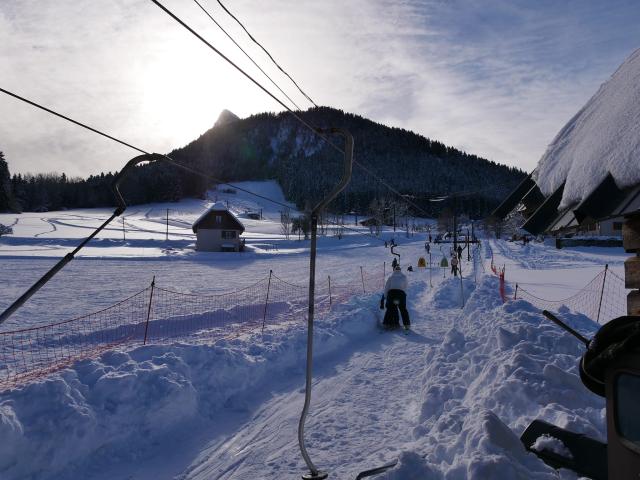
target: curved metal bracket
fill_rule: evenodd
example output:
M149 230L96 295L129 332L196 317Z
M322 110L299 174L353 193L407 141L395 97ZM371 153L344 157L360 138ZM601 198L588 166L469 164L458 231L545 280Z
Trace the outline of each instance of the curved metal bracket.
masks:
M116 211L120 210L116 217L126 210L127 206L125 201L119 189L120 184L132 168L141 163L146 162L150 162L163 160L167 157L163 155L154 153L152 154L145 154L135 157L127 162L114 179L111 186L112 191L116 200L117 206Z
M5 321L32 296L41 288L59 271L74 258L75 254L81 249L102 230L116 217L123 213L127 206L119 190L119 184L129 171L136 165L143 162L157 161L166 158L162 155L158 154L144 154L134 158L127 163L116 176L112 184L112 190L116 199L117 206L113 214L89 236L85 239L71 252L67 254L61 259L46 273L21 296L0 315L0 325Z
M395 245L391 245L390 249L392 254L393 255L398 257L398 265L400 265L400 260L401 256L400 254L395 252L394 249L398 246L394 244Z

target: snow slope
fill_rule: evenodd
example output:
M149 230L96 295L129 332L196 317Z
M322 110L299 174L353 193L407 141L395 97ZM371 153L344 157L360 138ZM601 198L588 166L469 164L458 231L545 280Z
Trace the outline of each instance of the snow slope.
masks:
M565 125L552 142L540 160L534 175L537 184L545 195L549 195L566 182L560 207L568 207L578 203L587 196L605 179L606 175L610 172L620 189L640 183L640 64L640 49L632 53L611 77L573 118Z
M334 478L354 478L359 471L399 458L399 466L385 475L387 479L558 479L558 474L521 448L517 437L532 419L541 418L600 439L604 437L604 402L583 388L576 373L581 347L522 300L501 305L497 278L483 272L481 263L463 261L464 285L440 268L410 273L409 307L413 324L413 333L378 333L379 292L369 292L338 306L317 323L314 392L311 413L307 426L307 445L314 461ZM117 349L32 383L0 394L0 479L185 480L260 478L299 478L306 468L297 450L296 430L303 399L305 342L304 317L298 323L271 327L207 345L176 344ZM305 283L308 273L308 241L285 240L279 232L279 211L237 193L210 199L228 201L238 214L262 205L267 218L252 225L253 251L238 255L193 252L178 236L209 202L174 204L176 220L184 220L166 245L162 221L166 205L149 205L124 222L139 228L137 241L163 245L147 256L138 255L136 243L97 247L109 252L79 258L63 270L2 328L48 323L76 316L111 304L148 285L152 274L160 286L196 293L228 291L248 285L272 271L289 282ZM526 246L491 240L481 255L507 265L507 280L518 276L547 293L580 288L606 263L620 270L624 253L615 249L558 249L536 244ZM380 240L350 232L341 239L330 236L320 238L317 277L341 281L358 279L361 266L379 270L392 259ZM37 214L56 225L25 215L16 217L24 224L15 241L26 248L49 248L58 259L78 238L93 210ZM52 265L55 259L27 253L5 253L16 246L2 238L0 250L5 252L0 270L0 308L4 307ZM409 238L386 231L382 238L396 238L404 267L424 255L424 235ZM588 337L598 326L584 317L562 310L563 318ZM561 448L553 439L542 438L539 447ZM439 262L441 252L433 248L433 262ZM260 248L270 242L278 249ZM561 478L576 478L565 471Z
M307 427L307 445L314 461L335 478L355 478L357 472L400 457L399 467L379 479L537 479L558 478L556 473L522 448L517 437L532 419L541 418L600 439L604 437L604 401L586 391L576 374L581 347L523 301L501 305L495 276L472 274L472 265L465 263L467 305L461 310L459 280L434 275L431 281L426 271L416 271L410 278L409 306L413 319L413 333L379 333L375 326L378 298L376 293L346 303L318 323L316 331L316 363L312 411ZM9 439L0 446L0 471L6 479L179 479L298 478L305 468L296 447L296 426L303 399L304 324L287 328L276 328L207 346L184 345L150 346L108 353L96 360L81 362L45 380L0 395L0 438ZM587 318L562 312L572 326L590 336L597 326ZM420 245L406 245L403 251L416 254ZM576 478L565 472L563 478Z

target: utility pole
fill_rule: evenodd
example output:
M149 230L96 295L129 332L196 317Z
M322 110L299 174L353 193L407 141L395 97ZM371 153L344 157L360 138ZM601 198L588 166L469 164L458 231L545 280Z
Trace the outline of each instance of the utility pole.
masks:
M169 210L167 207L166 212L166 241L168 241L169 223Z
M125 220L123 215L122 220L122 226L123 238L123 242L126 242L125 225Z
M394 202L393 207L393 231L396 232L396 206Z
M344 137L345 143L344 153L345 157L344 173L338 185L319 203L313 208L310 215L311 229L310 261L308 303L307 334L306 374L305 393L305 400L298 426L298 441L300 450L309 471L301 477L305 480L323 480L327 478L328 474L319 470L313 463L306 449L304 442L304 428L311 401L313 353L313 329L315 306L315 282L317 235L318 217L324 209L347 185L351 177L353 153L353 136L345 130L333 128L325 133L339 134Z
M454 225L453 223L454 235L454 250L457 249L457 200L455 196L453 196L453 219Z

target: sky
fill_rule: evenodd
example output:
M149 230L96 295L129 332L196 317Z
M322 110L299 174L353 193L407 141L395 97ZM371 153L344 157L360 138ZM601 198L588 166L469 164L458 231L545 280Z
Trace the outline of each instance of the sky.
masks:
M556 134L640 44L640 1L636 0L348 0L268 0L223 0L317 104L340 108L388 125L405 128L474 154L528 171L532 170ZM190 142L213 126L220 112L225 108L242 117L265 111L279 111L283 108L214 54L149 0L2 0L0 8L0 86L151 152L167 153ZM90 133L0 93L0 146L13 173L63 172L74 177L120 169L136 152ZM161 0L165 5L276 94L276 90L191 0ZM302 108L311 106L277 70L214 0L199 1L211 13Z

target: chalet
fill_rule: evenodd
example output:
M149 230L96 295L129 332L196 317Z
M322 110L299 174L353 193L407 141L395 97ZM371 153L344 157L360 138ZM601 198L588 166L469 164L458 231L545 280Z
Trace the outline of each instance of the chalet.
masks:
M609 173L600 184L578 204L565 208L559 208L565 184L564 183L549 196L542 195L538 187L529 177L493 212L493 216L501 220L518 215L523 221L519 227L533 235L547 234L559 237L581 235L603 237L622 237L622 227L625 215L640 209L640 186L620 189ZM524 185L528 188L520 188Z
M228 209L223 203L217 202L203 213L193 224L192 229L197 236L196 249L200 251L227 252L237 252L242 250L244 243L240 238L245 229L242 223Z

